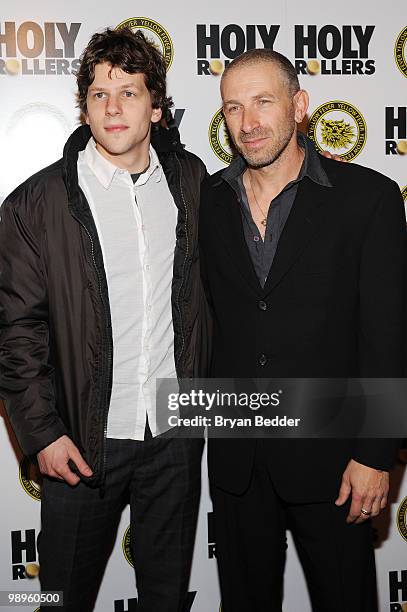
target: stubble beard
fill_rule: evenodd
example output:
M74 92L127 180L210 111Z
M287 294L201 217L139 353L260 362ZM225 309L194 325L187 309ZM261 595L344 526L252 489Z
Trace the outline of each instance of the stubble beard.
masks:
M295 127L294 119L284 130L280 130L274 137L268 130L257 128L249 133L239 133L239 143L232 137L233 143L239 154L243 156L249 167L254 169L269 166L278 160L287 147L293 135ZM245 141L254 140L258 138L270 138L270 142L265 149L257 152L248 150L244 147Z

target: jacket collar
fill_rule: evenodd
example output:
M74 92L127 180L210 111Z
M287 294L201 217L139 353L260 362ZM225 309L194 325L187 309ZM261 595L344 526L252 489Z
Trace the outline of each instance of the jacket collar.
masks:
M266 295L274 289L285 275L299 258L304 250L319 232L329 205L333 203L336 191L330 188L336 184L334 170L337 163L321 157L321 163L315 151L322 170L328 181L313 180L309 175L303 177L299 182L297 194L295 200L278 245L276 253L265 287L261 288L248 251L243 230L240 207L236 199L236 192L222 175L226 171L218 172L209 184L222 190L212 194L213 200L216 205L214 209L214 226L230 255L235 267L257 294Z

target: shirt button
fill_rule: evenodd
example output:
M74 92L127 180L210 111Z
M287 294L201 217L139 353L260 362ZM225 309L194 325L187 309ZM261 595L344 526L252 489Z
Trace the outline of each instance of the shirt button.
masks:
M259 358L259 365L261 366L265 366L268 360L267 356L265 354L261 354Z
M258 306L260 310L265 311L267 310L267 303L265 301L261 300L258 302Z

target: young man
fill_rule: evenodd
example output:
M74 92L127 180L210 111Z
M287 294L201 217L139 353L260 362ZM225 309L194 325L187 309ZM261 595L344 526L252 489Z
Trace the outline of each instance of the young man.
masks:
M83 54L78 74L79 106L88 126L79 127L66 142L62 159L27 180L6 199L1 210L0 239L0 395L6 398L7 411L24 453L36 456L44 478L42 493L42 528L39 546L42 590L63 590L65 611L92 611L98 588L114 539L123 506L130 500L132 554L135 561L139 612L182 612L187 591L199 499L202 441L158 437L155 409L155 378L199 376L204 350L200 343L202 290L200 284L197 251L197 214L200 186L206 170L199 159L185 151L170 131L162 130L155 149L150 145L152 125L156 126L172 101L166 97L166 69L160 52L139 32L106 30L93 36Z
M224 114L231 137L240 155L229 168L214 175L203 190L200 231L202 269L215 323L211 375L216 378L363 377L404 377L406 300L406 241L404 207L397 184L376 172L353 164L341 164L317 155L311 142L296 130L307 112L308 95L300 89L295 69L284 56L269 50L252 50L233 61L224 72L221 83ZM319 440L214 439L209 441L209 473L213 496L218 558L224 612L281 612L286 526L291 527L309 586L313 609L319 612L357 612L377 610L374 560L370 519L386 506L389 472L396 454L397 441L333 439Z

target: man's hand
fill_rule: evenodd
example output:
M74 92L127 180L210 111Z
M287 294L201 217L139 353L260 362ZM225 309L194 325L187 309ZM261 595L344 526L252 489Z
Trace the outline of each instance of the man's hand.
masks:
M89 477L92 475L92 471L82 457L79 451L72 441L67 435L63 435L52 443L40 451L37 455L38 462L41 473L48 476L64 480L71 485L76 485L80 480L77 474L71 471L67 463L71 459L75 464L82 475Z
M336 161L346 162L347 164L347 160L338 155L330 153L329 151L323 151L322 150L321 155L329 159L332 159Z
M349 461L342 478L342 482L338 497L334 504L339 506L344 504L351 493L352 501L349 513L345 522L358 524L373 516L377 516L381 510L386 507L389 488L389 473L386 471L382 471L374 469L359 463L352 459Z

